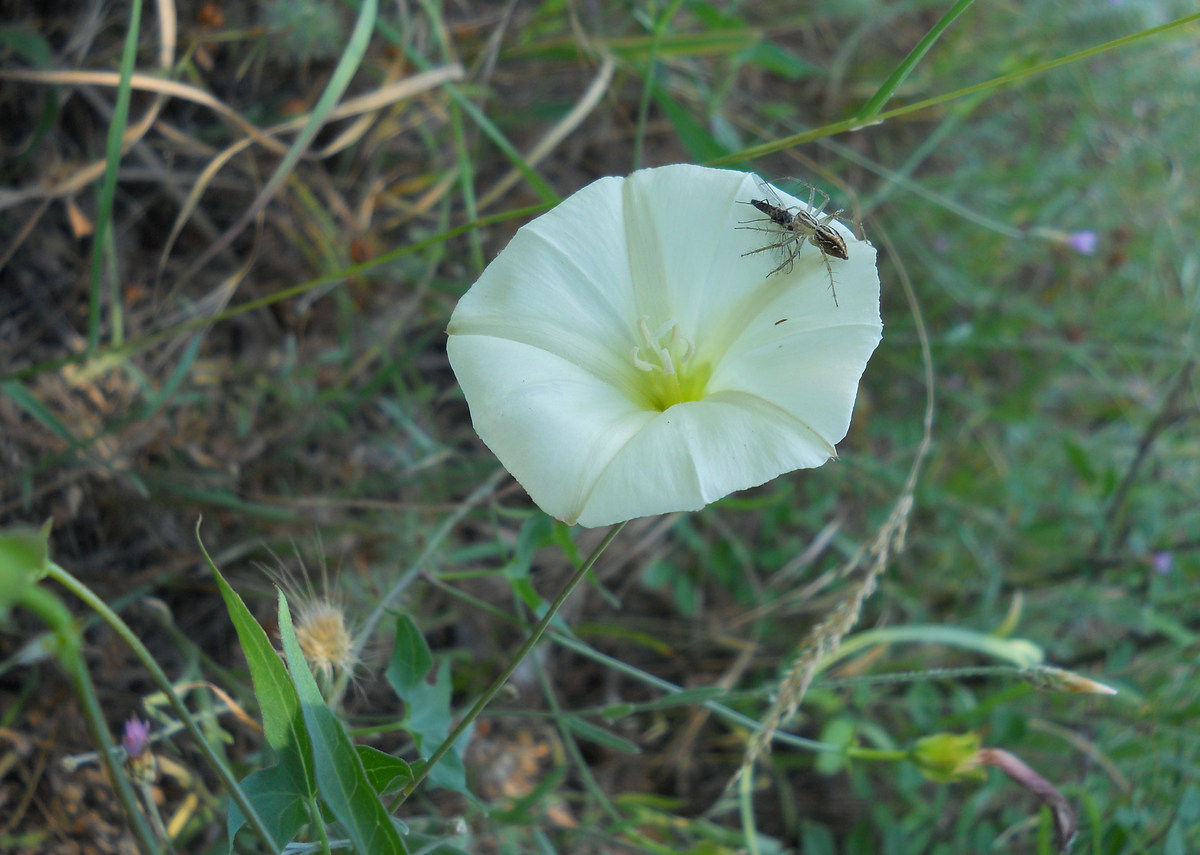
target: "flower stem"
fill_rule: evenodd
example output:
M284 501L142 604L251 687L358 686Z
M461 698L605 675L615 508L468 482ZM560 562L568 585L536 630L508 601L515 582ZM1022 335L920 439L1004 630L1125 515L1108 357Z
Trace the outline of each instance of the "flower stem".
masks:
M459 722L432 755L411 783L404 787L388 809L393 811L411 795L476 719L490 702L500 691L524 659L533 649L546 631L561 607L573 591L589 572L603 552L625 526L627 522L621 522L612 528L570 579L550 605L541 619L501 673Z
M37 614L52 631L54 639L53 650L59 664L68 675L76 692L89 734L98 751L98 757L107 772L118 800L123 807L130 829L144 853L159 853L163 851L147 823L130 783L115 759L115 749L106 723L104 714L82 655L82 640L72 616L59 598L40 586L31 586L22 593L20 604ZM46 575L54 575L52 570Z
M279 851L272 841L269 830L240 787L236 779L207 741L165 674L150 652L127 624L99 597L62 567L51 562L46 575L69 590L102 618L130 647L149 673L153 681L166 696L171 707L192 739L194 745L201 753L222 782L267 851L276 855Z

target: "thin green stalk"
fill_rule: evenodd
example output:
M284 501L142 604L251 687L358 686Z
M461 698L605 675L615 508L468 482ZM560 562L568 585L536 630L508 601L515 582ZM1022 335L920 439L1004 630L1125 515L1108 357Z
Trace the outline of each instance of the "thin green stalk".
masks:
M673 695L686 691L683 687L636 668L615 658L596 650L580 640L561 633L550 633L550 638L556 643L644 684ZM761 729L760 723L751 717L713 700L705 700L700 704L723 720L755 732ZM843 750L841 746L822 742L777 731L772 737L772 742L810 751L835 753Z
M319 800L314 797L307 798L308 806L308 815L312 820L313 827L321 846L320 851L323 855L331 855L332 851L327 828L322 815L322 808Z
M480 697L431 756L419 773L398 795L388 809L392 811L415 791L441 759L448 753L462 735L474 722L495 696L499 693L520 664L539 642L565 601L589 572L600 556L625 526L628 522L621 522L612 528L570 579L547 609L544 615L498 677Z
M101 319L102 289L106 254L112 243L110 238L112 211L131 99L131 82L136 62L142 4L141 0L134 0L130 5L130 20L123 48L115 104L106 144L106 168L98 199L95 231L92 250L90 302L86 353L94 354L99 346ZM118 310L114 282L113 311Z
M474 186L475 172L463 120L463 113L457 102L453 101L448 105L451 132L458 165L458 175L466 219L473 220L479 215ZM448 37L436 3L431 0L421 0L420 4L432 24L435 39L444 62L455 62ZM477 272L484 268L482 245L479 231L468 233L472 266Z
M745 841L749 855L760 855L760 850L757 843L757 831L752 799L753 789L752 783L753 775L753 767L743 767L738 777L738 794L739 814Z
M1194 13L1171 22L1110 41L1057 59L1051 60L974 85L878 114L866 121L856 116L811 130L748 148L708 161L707 165L716 166L752 160L771 153L851 130L856 130L894 118L910 114L973 94L998 88L1042 73L1075 62L1149 38L1200 20L1200 13Z
M471 230L510 220L536 215L553 207L552 201L483 217L476 221L469 222L422 240L407 244L356 265L352 265L286 289L243 302L214 315L198 317L169 328L150 333L120 345L105 348L95 355L96 358L117 360L131 356L149 345L188 332L200 329L276 303L281 302L325 286L354 280L361 274L405 256L419 252ZM93 356L86 352L40 362L0 376L0 385L17 380L26 380L44 373L89 360Z
M959 0L918 43L869 100L859 110L855 117L861 120L869 119L878 113L937 40L949 27L952 22L973 4L974 0Z
M911 752L907 749L876 749L853 746L849 746L844 749L847 757L857 760L876 762L895 762L907 760L911 757Z
M51 561L46 575L69 590L102 618L133 651L167 699L176 715L192 739L193 743L216 773L267 850L274 855L279 853L265 824L239 786L237 781L209 744L175 691L171 683L150 652L123 620L89 589L58 565Z
M566 716L549 677L537 657L531 660L550 713L558 729L564 748L574 764L584 787L607 815L618 824L626 820L604 792L583 755L574 734L566 723Z
M655 22L650 43L636 123L632 164L632 170L641 168L644 139L649 107L655 84L655 71L660 42L668 25L682 5L683 0L673 0Z
M325 123L354 77L366 54L377 17L378 0L364 0L343 52L309 118L253 202L242 214L240 218L203 252L184 274L183 279L188 278L228 247L247 225L265 209L283 184L292 174L297 164Z
M443 540L470 510L493 493L497 484L509 474L501 468L497 468L495 472L470 494L441 525L428 540L422 552L412 564L403 571L365 620L354 641L354 653L356 658L366 646L383 616L413 581L440 547ZM337 706L348 684L349 675L342 672L331 696L330 706Z
M54 653L60 665L67 673L76 691L87 728L125 813L131 829L143 852L152 855L163 851L146 821L137 797L128 779L115 761L115 747L111 739L104 715L81 653L81 639L72 616L60 599L40 586L32 585L22 592L20 604L37 614L53 632L55 641Z

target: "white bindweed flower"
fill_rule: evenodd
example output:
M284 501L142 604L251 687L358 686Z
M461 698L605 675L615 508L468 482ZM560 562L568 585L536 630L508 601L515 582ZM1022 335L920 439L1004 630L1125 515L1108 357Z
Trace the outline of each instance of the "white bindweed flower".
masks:
M835 304L825 258L817 247L806 242L792 264L781 269L776 251L746 254L778 239L769 232L743 225L771 227L747 202L764 195L756 175L677 164L595 181L521 229L458 303L449 324L448 354L479 435L543 511L569 523L598 526L647 515L697 509L733 491L757 486L785 472L820 465L832 457L848 426L861 373L881 337L876 250L837 221L831 224L846 241L848 258L831 260L837 298ZM779 192L783 205L808 210L799 200Z

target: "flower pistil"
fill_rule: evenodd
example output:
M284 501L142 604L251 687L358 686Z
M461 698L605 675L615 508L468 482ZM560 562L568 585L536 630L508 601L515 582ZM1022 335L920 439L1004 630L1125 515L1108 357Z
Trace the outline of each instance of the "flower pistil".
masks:
M637 329L642 343L632 349L631 358L635 367L645 375L639 385L646 408L661 412L678 403L701 400L704 396L707 383L711 375L711 368L706 364L696 364L694 360L696 349L693 341L680 333L679 324L675 319L670 319L656 330L651 330L647 319L644 315L638 320Z

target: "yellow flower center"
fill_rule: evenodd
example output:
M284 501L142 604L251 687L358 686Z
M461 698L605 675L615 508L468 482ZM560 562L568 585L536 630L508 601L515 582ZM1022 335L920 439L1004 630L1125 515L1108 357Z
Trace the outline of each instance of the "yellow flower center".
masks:
M678 403L701 400L704 396L707 383L711 375L711 366L707 363L699 363L694 359L695 347L692 341L680 333L678 322L671 319L652 332L646 317L638 320L637 330L642 343L633 348L631 358L634 365L642 374L642 382L637 385L645 408L661 412Z

